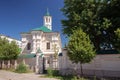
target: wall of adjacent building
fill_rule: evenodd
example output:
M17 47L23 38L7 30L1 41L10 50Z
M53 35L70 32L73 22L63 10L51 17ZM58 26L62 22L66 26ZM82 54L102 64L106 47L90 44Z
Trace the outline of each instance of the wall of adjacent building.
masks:
M118 77L120 77L120 54L105 54L101 55L96 55L96 57L89 63L83 64L83 73L86 75L90 75L103 76ZM67 54L67 50L63 50L63 56L60 56L59 59L59 65L60 73L64 75L73 74L78 73L76 74L80 74L80 64L76 64L71 62L68 57Z
M1 39L2 38L6 38L9 42L14 41L15 41L17 45L21 48L22 46L22 42L19 40L12 38L11 37L0 34Z

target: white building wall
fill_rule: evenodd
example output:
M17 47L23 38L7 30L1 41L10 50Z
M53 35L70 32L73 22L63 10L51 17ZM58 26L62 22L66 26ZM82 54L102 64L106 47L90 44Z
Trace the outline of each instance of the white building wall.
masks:
M44 33L46 32L38 31L31 31L29 34L25 33L27 34L23 33L25 34L21 34L22 38L22 40L26 40L21 42L26 42L22 44L24 44L22 47L23 51L22 54L36 54L37 51L40 47L40 49L44 55L45 59L45 64L46 66L44 67L48 68L50 66L50 62L49 64L51 55L53 59L53 57L55 52L54 53L53 45L56 44L59 50L58 49L58 53L61 52L62 47L61 46L61 42L59 34L60 36L60 34L56 32ZM26 47L27 47L27 43L30 42L31 44L31 48L32 46L31 50L28 51ZM50 42L50 49L47 49L47 42ZM53 38L54 35L54 40Z
M26 45L27 47L27 43L30 42L32 47L31 53L36 53L37 49L40 48L43 53L46 54L54 54L53 45L56 44L58 49L60 49L57 51L61 52L61 42L60 38L59 33L46 33L39 31L34 31L28 34L21 34L22 38L22 48L24 49ZM47 49L47 42L50 42L50 49ZM25 49L23 53L28 51L26 50Z

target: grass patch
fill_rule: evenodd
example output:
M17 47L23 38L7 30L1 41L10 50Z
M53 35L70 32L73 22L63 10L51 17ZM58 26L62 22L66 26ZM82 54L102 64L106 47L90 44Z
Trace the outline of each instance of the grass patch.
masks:
M62 80L87 80L89 79L81 78L77 78L77 77L72 75L64 76L60 75L58 71L57 70L53 70L49 68L48 67L47 74L39 77L50 78L54 78Z
M17 67L15 71L13 72L20 73L26 73L30 72L30 71L27 66L23 63L20 63Z
M82 78L78 76L79 77L71 75L64 76L60 75L58 71L57 70L53 70L49 68L47 71L47 74L45 75L40 76L40 77L45 78L55 78L61 80L120 80L120 78L118 77L103 77L91 76L87 76L87 75Z
M48 68L47 72L47 76L51 77L56 76L60 75L57 73L59 73L58 70L53 70L50 68Z
M16 70L13 68L2 68L1 70L9 71L14 72Z
M46 78L54 78L62 80L87 80L89 79L82 78L78 78L75 76L70 75L68 76L60 76L62 75L57 76L53 76L43 75L45 76L41 76L39 77Z

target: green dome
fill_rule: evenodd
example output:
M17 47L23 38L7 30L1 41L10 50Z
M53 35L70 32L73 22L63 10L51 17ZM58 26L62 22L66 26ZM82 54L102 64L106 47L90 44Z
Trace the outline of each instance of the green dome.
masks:
M49 32L53 32L45 26L41 26L41 27L33 29L32 31L38 31Z

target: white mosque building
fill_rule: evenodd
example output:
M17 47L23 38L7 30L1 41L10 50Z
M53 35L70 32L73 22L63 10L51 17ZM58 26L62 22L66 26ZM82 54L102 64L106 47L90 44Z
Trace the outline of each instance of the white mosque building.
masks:
M22 45L22 49L21 54L36 54L39 49L43 54L46 59L45 60L46 64L49 63L49 60L48 60L50 56L54 56L54 55L57 50L57 54L61 52L63 50L61 50L62 48L60 34L59 32L53 32L52 29L52 16L50 16L49 11L48 13L48 9L47 12L43 19L44 21L44 22L43 26L41 26L37 28L30 30L32 31L26 32L22 32L21 35L22 39L21 37Z

